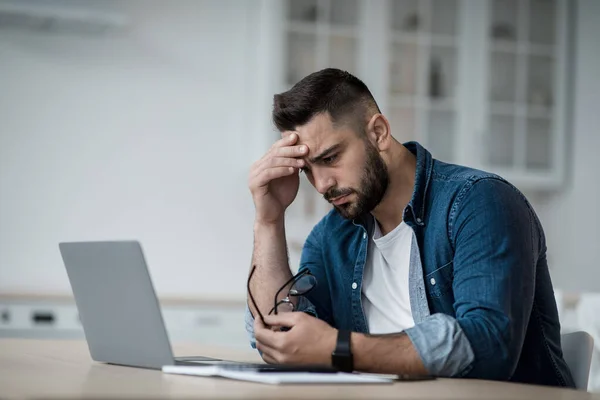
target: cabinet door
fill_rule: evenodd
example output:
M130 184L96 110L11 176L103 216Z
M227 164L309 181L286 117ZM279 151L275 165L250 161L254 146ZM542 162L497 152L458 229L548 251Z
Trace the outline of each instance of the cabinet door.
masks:
M459 22L462 11L458 0L391 0L387 3L388 29L387 40L389 44L389 78L387 100L385 113L389 117L393 135L400 141L417 140L426 146L436 158L447 161L456 161L456 156L459 102L459 76L458 71L460 51L460 35Z
M564 167L563 154L565 127L565 62L567 10L565 0L489 0L483 17L486 22L485 66L487 78L482 89L482 101L485 105L480 156L481 167L501 174L519 185L529 188L553 187L560 184Z
M294 0L286 2L285 71L286 87L290 87L308 74L327 67L341 68L357 75L359 36L359 0Z

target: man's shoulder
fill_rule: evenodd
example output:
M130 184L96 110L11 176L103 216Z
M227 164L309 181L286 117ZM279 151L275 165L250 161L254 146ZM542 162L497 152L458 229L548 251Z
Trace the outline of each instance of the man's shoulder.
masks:
M446 163L438 160L433 161L432 180L435 182L452 182L460 184L461 183L473 183L480 180L489 179L507 182L505 179L498 175L493 173L478 169L457 164Z
M452 164L434 160L434 164L432 172L429 192L431 201L451 202L454 210L466 205L464 200L468 197L474 198L497 199L501 200L506 199L510 201L521 200L527 202L525 196L515 186L499 175L489 172L456 164Z
M431 189L439 201L446 201L450 203L450 207L453 211L447 215L456 215L459 210L468 211L481 211L480 204L485 204L488 209L493 203L506 210L523 207L532 208L526 197L518 188L502 177L496 174L460 165L441 162L436 160L434 164L434 169L432 175Z

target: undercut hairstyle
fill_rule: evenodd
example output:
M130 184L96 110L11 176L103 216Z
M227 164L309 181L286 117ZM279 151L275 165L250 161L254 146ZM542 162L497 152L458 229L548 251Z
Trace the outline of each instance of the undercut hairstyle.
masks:
M319 114L325 113L329 114L335 127L347 125L354 129L358 134L364 134L366 124L371 116L380 112L379 108L373 96L365 84L359 79L348 72L333 68L327 68L309 75L298 82L289 90L274 96L272 117L275 125L280 132L294 130L299 126L305 125L314 117Z

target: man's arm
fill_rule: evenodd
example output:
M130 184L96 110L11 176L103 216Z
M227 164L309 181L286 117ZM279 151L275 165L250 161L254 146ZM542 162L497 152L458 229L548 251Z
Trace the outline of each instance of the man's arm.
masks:
M254 248L252 260L252 266L257 266L250 282L250 289L255 300L263 315L267 315L274 305L274 298L275 294L280 287L292 277L288 261L284 223L283 219L273 224L267 224L255 223L254 230ZM248 296L248 305L254 317L257 318L257 313ZM285 291L282 291L281 298L286 295Z
M308 152L307 146L298 144L298 134L293 132L284 132L281 139L276 142L265 154L262 158L254 163L250 170L248 183L255 207L254 246L251 269L256 267L249 286L257 305L263 314L268 314L272 307L275 294L284 283L291 278L291 274L288 262L284 225L285 211L295 198L299 187L299 168L304 166L303 158ZM249 300L248 303L253 313L257 311Z
M541 250L541 233L536 218L522 195L510 185L498 179L484 179L470 184L458 195L449 218L449 236L455 250L453 261L453 286L455 318L444 314L434 314L406 331L425 366L432 374L440 376L468 376L483 379L509 379L515 370L524 340L534 296L536 263Z
M265 360L272 363L293 364L320 364L331 365L331 355L335 348L338 330L332 327L324 321L311 316L305 313L283 313L278 315L270 315L265 317L266 323L290 328L287 332L273 331L265 327L259 319L255 320L254 329L256 333L257 347ZM354 332L351 335L351 346L353 354L355 370L376 373L383 373L424 375L428 373L406 333L382 335L366 335Z
M251 339L251 345L254 345L253 321L260 309L261 315L267 315L276 303L275 294L292 276L289 266L284 225L285 211L295 198L299 188L299 169L306 165L303 159L308 153L308 147L298 143L298 135L294 132L284 132L281 139L268 150L263 157L252 165L249 175L249 186L255 206L254 245L251 268L254 271L248 286L256 305L252 301L248 292L247 300L246 327ZM287 295L283 289L277 301Z
M302 296L298 298L292 298L296 302L296 311L302 311L325 320L326 322L331 323L330 308L329 306L326 277L323 270L321 260L321 233L323 220L313 228L306 241L303 248L302 253L300 270L309 269L316 278L317 282L317 286L309 294L309 296ZM246 314L246 329L248 333L252 347L256 347L254 332L255 315L253 316L248 308ZM253 259L257 258L256 255L269 257L269 255L274 256L273 251L277 247L266 249L270 251L265 254L262 251L263 247L259 245L255 242L255 250ZM273 299L276 290L289 279L289 277L280 283L278 287L272 290L270 297L266 296L267 305L272 307ZM270 244L268 235L256 239L265 241ZM278 235L275 240L282 237L285 242L284 233L280 237L278 233L270 233ZM273 279L266 268L267 279ZM255 289L251 288L253 295L256 299ZM262 311L266 309L259 305ZM255 275L251 278L254 282ZM285 260L287 266L287 254ZM279 265L277 264L267 264L270 265ZM252 303L248 300L248 304Z
M520 356L534 301L536 268L540 256L545 250L543 232L535 215L522 194L505 182L495 179L485 179L474 184L464 200L465 205L456 213L451 233L455 246L454 290L457 321L470 343L475 357L467 376L485 379L508 379L513 375Z
M422 361L408 336L403 332L395 334L373 335L369 335L353 332L351 335L351 347L353 352L354 362L354 368L359 371L377 373L423 375L429 374Z

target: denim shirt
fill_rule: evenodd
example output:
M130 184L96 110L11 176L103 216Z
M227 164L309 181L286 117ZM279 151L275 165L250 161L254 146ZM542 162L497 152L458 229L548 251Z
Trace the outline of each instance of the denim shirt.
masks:
M546 245L542 226L530 204L518 190L497 175L435 160L428 151L414 141L403 145L416 156L416 175L412 199L403 211L403 220L414 232L409 269L409 296L415 326L405 330L428 372L438 376L503 380L557 386L575 387L572 376L563 358L560 340L560 324L546 257ZM317 278L317 286L298 302L298 310L310 313L336 327L368 334L368 328L361 301L361 290L369 240L373 231L373 217L364 216L348 221L332 209L313 229L303 247L300 270L307 269ZM247 309L246 326L254 348L253 318Z

